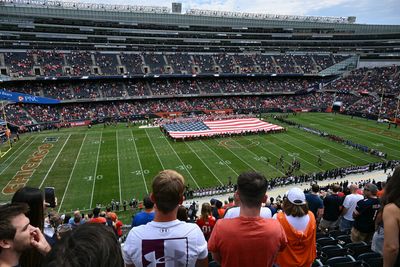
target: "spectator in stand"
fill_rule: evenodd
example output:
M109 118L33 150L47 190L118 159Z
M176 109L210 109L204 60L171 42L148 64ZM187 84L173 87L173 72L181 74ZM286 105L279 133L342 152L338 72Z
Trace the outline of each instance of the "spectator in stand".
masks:
M25 203L13 203L11 204L7 204L0 206L0 266L4 267L21 266L36 266L34 265L24 265L20 262L22 253L33 249L43 255L47 254L51 249L40 229L31 225L29 218L24 215L28 213L30 207Z
M181 205L179 205L177 212L177 219L184 222L192 222L189 217L188 214L188 210L185 206Z
M323 201L324 207L324 211L319 227L322 231L329 231L333 230L337 228L339 224L339 219L341 212L342 208L343 200L338 194L340 190L340 186L338 184L334 184L332 187L332 193L328 194L324 199Z
M385 190L382 201L383 209L384 240L383 251L384 263L384 267L391 267L400 266L399 240L400 230L400 186L400 165L394 170L393 174L386 185Z
M74 227L76 227L77 226L85 223L85 219L83 218L82 217L82 216L79 210L75 210L77 211L74 211L73 217L70 218L68 222L68 223Z
M213 229L216 222L216 219L212 216L212 212L211 205L208 203L203 203L202 205L200 218L196 219L196 224L199 226L203 233L206 240L207 242L209 239Z
M318 184L313 184L311 188L311 192L305 195L308 206L310 211L312 211L317 222L319 222L324 212L324 207L323 202L320 196L320 188Z
M376 185L372 183L369 183L365 185L363 193L364 195L364 199L357 202L356 208L353 213L354 223L351 232L351 238L352 242L358 242L363 241L370 242L375 230L375 219L378 212L381 207L380 201L376 196L378 189Z
M233 207L235 206L234 202L234 198L235 197L231 196L229 197L228 198L228 203L223 207L226 211L227 208Z
M212 212L212 216L217 220L221 218L219 214L218 209L216 206L217 202L221 202L222 204L222 202L216 199L212 198L210 201Z
M93 218L88 222L93 223L107 224L105 223L107 222L105 216L100 216L101 210L101 209L97 207L93 209Z
M353 213L358 202L359 201L363 199L363 196L357 193L358 187L356 184L351 184L349 187L350 190L350 194L345 197L343 204L343 208L341 213L343 217L341 219L339 227L340 231L345 231L350 230L353 226L354 222Z
M23 187L15 192L12 198L12 203L25 203L29 205L29 210L27 214L31 225L38 228L43 234L44 228L44 220L45 222L44 211L45 205L44 194L41 190L37 188L27 187ZM41 266L43 262L43 255L36 250L28 250L24 251L20 259L20 265L23 267L30 267Z
M172 170L164 170L157 174L153 180L150 198L155 205L155 216L153 221L141 226L132 228L125 242L123 250L124 259L126 267L139 266L156 266L160 261L167 266L208 266L208 258L207 243L202 232L199 227L195 224L188 223L177 220L177 211L179 206L184 200L185 181L182 175Z
M304 192L299 188L293 188L289 190L286 198L284 198L283 207L283 211L276 214L276 218L282 226L285 232L288 241L287 246L284 250L278 253L277 260L278 265L283 267L310 267L316 257L316 221L313 213L309 211Z
M146 224L154 219L155 212L154 211L154 204L151 200L149 196L145 196L143 200L144 210L136 214L133 218L131 226L134 227Z
M219 218L223 218L225 213L225 209L222 208L223 203L222 202L218 200L216 203L216 207L218 214Z
M218 220L211 235L208 245L214 260L219 263L224 267L258 266L271 267L275 261L277 253L285 248L287 243L286 236L282 227L277 221L270 219L264 219L260 217L260 210L262 202L266 200L267 181L261 174L253 172L246 172L239 175L237 182L238 189L235 194L239 201L240 211L240 217L232 219L226 219Z
M106 215L106 216L110 218L112 222L112 226L115 231L114 231L116 234L119 239L122 235L122 228L123 224L119 219L118 221L118 216L113 212L111 212Z
M240 205L238 206L234 206L227 209L223 218L229 219L231 218L235 218L240 216ZM272 212L270 208L271 207L263 206L262 204L260 211L260 217L267 219L272 218ZM239 202L237 201L236 201L234 202ZM266 197L267 199L267 196Z
M123 267L124 263L122 257L121 247L113 231L107 226L99 224L85 224L78 227L60 240L46 259L47 267L56 267L60 266L77 267L83 266L88 267Z

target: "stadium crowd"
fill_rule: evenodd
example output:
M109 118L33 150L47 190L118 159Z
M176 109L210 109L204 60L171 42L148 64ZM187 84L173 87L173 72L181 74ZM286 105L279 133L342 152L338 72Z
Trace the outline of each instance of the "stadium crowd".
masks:
M271 182L258 172L245 172L240 174L234 184L212 189L203 189L192 193L207 197L207 192L230 192L229 198L223 202L215 197L199 206L196 201L184 202L189 190L182 175L172 170L163 170L154 177L150 195L145 197L141 203L142 210L133 216L130 234L123 234L122 223L118 218L114 204L104 209L96 207L87 215L77 210L72 214L61 214L47 209L52 205L39 188L23 187L16 191L10 204L0 205L0 266L47 266L120 266L144 266L162 261L173 266L278 266L282 267L309 266L334 266L338 263L349 263L343 266L378 266L391 267L398 266L400 258L398 233L400 216L398 185L400 187L400 162L392 161L362 167L333 170L320 179L313 177L309 190L302 190L294 184L307 182L294 179L285 184L294 185L283 195L268 198L266 194L271 188ZM355 183L347 181L335 182L334 177L349 173L380 169L391 168L393 172L386 181L364 180ZM332 177L332 182L326 186L319 186L318 181Z
M162 74L175 73L179 74L210 73L302 73L314 74L348 58L349 56L326 54L306 54L302 55L282 54L267 55L263 54L230 54L226 53L216 54L148 53L103 53L87 51L59 51L30 50L25 52L20 51L10 52L4 52L4 67L8 68L10 76L19 78L37 76L57 77L62 76L78 76L97 75L112 76L126 74Z
M400 88L400 75L398 67L395 65L390 67L362 68L352 70L349 74L342 78L329 84L325 89L330 90L335 90L361 92L374 92L380 94L382 93L398 95Z
M113 97L124 98L137 98L143 96L174 96L197 95L241 93L266 93L293 92L305 90L318 87L320 80L294 78L270 79L256 78L216 79L207 78L205 79L168 79L136 80L79 81L57 82L51 81L41 82L20 82L16 84L5 84L4 89L15 92L19 92L38 96L42 96L62 100L77 100L81 99L94 100L106 100Z
M5 106L7 120L14 125L34 125L43 123L66 122L89 120L102 120L106 119L119 120L133 119L137 116L146 116L152 114L170 112L182 112L186 113L201 112L209 110L226 110L237 113L249 113L258 114L259 112L278 111L282 112L305 111L325 111L329 108L331 108L334 101L342 101L342 112L349 114L378 115L380 105L374 97L370 96L355 96L352 94L338 94L319 92L301 95L259 96L209 97L187 98L164 98L160 99L132 100L101 102L97 102L65 103L57 105L48 105L12 104ZM398 102L397 98L385 98L382 104L381 118L390 118L395 116Z

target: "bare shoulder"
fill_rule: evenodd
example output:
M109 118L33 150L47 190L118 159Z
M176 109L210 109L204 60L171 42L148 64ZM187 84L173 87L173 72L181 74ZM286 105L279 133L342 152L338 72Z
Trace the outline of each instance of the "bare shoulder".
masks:
M384 216L388 216L398 218L396 219L400 220L400 208L396 205L394 203L390 203L386 205L385 204L384 211Z
M384 209L385 213L386 211L391 213L392 212L400 212L400 208L393 203L390 203L386 205L385 204Z

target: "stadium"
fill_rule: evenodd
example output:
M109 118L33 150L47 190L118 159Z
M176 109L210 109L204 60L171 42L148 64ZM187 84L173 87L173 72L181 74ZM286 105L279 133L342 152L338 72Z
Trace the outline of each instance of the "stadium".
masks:
M236 179L241 172L258 171L267 177L270 188L301 184L341 177L347 174L393 168L400 159L400 67L400 25L357 24L356 17L339 17L279 15L193 9L182 12L182 5L174 2L171 7L135 6L37 0L0 0L0 156L0 203L9 202L16 191L25 186L39 188L54 187L58 201L57 212L71 214L78 209L87 213L97 206L104 208L116 202L121 206L120 216L129 225L132 214L129 207L150 193L152 180L161 170L170 169L178 171L186 178L186 198L198 198L233 192Z

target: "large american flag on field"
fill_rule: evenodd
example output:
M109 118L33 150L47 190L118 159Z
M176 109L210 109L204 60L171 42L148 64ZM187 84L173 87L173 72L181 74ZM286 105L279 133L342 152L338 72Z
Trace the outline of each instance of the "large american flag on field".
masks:
M243 132L257 132L261 131L282 130L283 127L266 122L256 118L247 118L243 119L233 119L210 121L181 122L175 123L170 123L162 125L172 138L194 137L205 136L210 136L230 133L235 134L239 134Z

